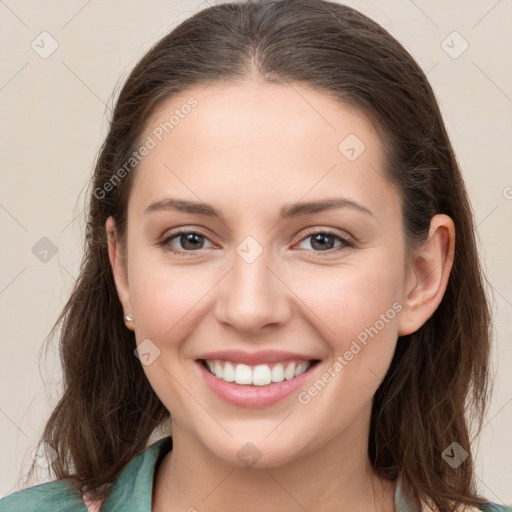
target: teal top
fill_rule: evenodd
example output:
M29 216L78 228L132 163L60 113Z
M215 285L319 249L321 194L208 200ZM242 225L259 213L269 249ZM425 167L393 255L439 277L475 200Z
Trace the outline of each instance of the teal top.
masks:
M149 446L140 454L132 459L120 474L113 487L108 500L102 508L100 512L151 512L151 504L154 475L162 459L172 448L172 438L168 436L161 439ZM81 496L64 480L55 480L15 492L0 500L0 512L89 512ZM412 512L402 494L398 482L395 495L395 512ZM512 512L512 507L487 502L480 510L487 512Z

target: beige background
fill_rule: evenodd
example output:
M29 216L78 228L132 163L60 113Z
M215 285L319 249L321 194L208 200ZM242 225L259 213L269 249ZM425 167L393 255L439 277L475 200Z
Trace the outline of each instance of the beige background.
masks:
M58 396L61 381L54 343L47 364L39 364L40 346L63 305L78 272L84 222L78 198L91 173L95 157L106 132L105 104L110 104L111 94L147 49L174 26L210 2L159 0L127 3L120 0L84 0L76 1L0 0L0 117L1 162L0 219L2 244L0 274L1 355L0 360L0 496L14 491L17 479L27 466L46 417ZM438 98L473 201L484 264L495 295L495 391L477 457L480 491L492 501L512 503L512 345L512 241L510 225L512 218L512 181L510 147L512 140L512 81L510 52L512 48L512 4L509 0L433 1L419 0L347 1L388 29L408 49L427 73ZM43 59L31 46L34 39L40 53L52 49L50 36L38 36L46 30L59 45L53 54ZM59 251L53 256L48 241L39 241L46 236Z

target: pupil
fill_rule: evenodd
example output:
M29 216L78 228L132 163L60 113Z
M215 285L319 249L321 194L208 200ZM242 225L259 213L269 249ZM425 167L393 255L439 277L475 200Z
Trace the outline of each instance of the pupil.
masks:
M321 234L317 234L313 236L312 246L315 248L319 248L322 250L327 250L331 248L332 248L333 237L332 237L328 235ZM331 243L326 247L325 241L331 241ZM319 243L318 247L314 247L316 246L314 245L318 243Z
M189 233L191 234L182 235L181 239L182 245L184 248L189 249L196 249L198 248L198 244L201 245L201 240L197 239L201 237L201 235L194 233ZM191 244L188 248L186 245L190 243Z

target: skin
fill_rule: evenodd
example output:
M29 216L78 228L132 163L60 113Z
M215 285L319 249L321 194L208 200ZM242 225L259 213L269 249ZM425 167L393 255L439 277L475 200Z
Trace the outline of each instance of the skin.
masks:
M455 231L451 218L439 214L432 219L428 242L407 259L403 236L399 192L385 180L383 147L373 126L357 111L344 107L326 95L302 85L275 85L252 78L240 85L214 83L166 100L150 120L145 137L193 95L199 103L143 160L137 169L129 199L126 246L122 245L111 218L106 222L110 257L119 297L126 314L135 318L126 327L135 330L137 344L149 338L161 352L144 370L153 388L172 415L173 448L157 471L153 492L152 511L258 511L393 511L395 484L372 473L367 454L369 426L373 396L390 365L398 337L418 330L433 313L443 297L453 262ZM323 374L365 328L373 325L396 302L402 308L307 405L299 404L296 393L277 404L262 408L245 408L228 404L212 394L197 370L196 357L209 350L240 349L250 352L267 349L287 350L309 355L321 360L304 389ZM279 209L286 204L341 196L356 201L372 211L372 215L345 207L278 221ZM210 203L223 212L224 220L167 209L145 215L148 204L169 196ZM205 233L202 249L190 249L179 236L167 244L190 254L177 256L157 243L177 228ZM354 240L354 247L345 247L335 238L328 255L305 228L332 229L339 236ZM358 158L350 162L337 147L350 134L355 134L367 147ZM247 236L253 236L264 252L249 264L235 250ZM253 467L244 466L236 454L248 441L254 444L262 456Z

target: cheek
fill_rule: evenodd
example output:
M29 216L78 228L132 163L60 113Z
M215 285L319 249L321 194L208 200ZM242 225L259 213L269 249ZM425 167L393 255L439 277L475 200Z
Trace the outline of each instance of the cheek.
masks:
M315 325L323 324L322 330L329 339L338 339L341 343L345 340L354 338L366 328L374 325L384 314L386 327L397 324L397 306L392 307L400 297L402 273L398 265L391 268L376 262L370 265L353 265L342 267L324 269L320 272L316 272L313 279L311 275L294 275L294 291L304 304L303 312L310 310L309 318L316 318ZM379 330L383 329L382 322L378 322Z
M307 307L303 307L302 312L322 335L329 348L331 365L330 370L338 378L334 379L353 398L369 399L384 377L392 359L398 335L398 321L402 306L399 301L401 276L399 265L385 268L381 263L375 265L340 267L321 274L317 273L314 280L310 278L296 281L294 290Z
M138 255L136 251L132 260L133 265L129 270L130 294L133 311L136 321L136 329L138 336L152 337L156 340L175 338L177 334L186 332L191 325L194 317L201 308L202 303L201 298L205 296L214 283L212 272L205 271L201 272L194 265L166 265L155 251L148 252L140 251Z
M190 401L190 394L197 396L196 383L187 379L184 372L189 371L191 362L186 360L182 353L183 341L189 339L198 325L198 318L207 303L204 299L213 284L208 282L207 271L200 275L192 266L171 267L146 260L138 259L136 265L133 257L134 264L130 276L130 291L136 326L137 345L141 347L146 346L157 355L149 365L143 365L143 369L152 388L168 410L173 412L174 417L185 423L198 412L193 409L195 403ZM188 393L183 393L183 385L187 388ZM148 345L146 340L150 340L152 344Z
M304 300L320 318L315 320L316 330L322 330L324 341L329 347L329 356L323 372L309 387L301 390L298 400L314 430L318 424L327 425L324 435L335 435L349 424L368 405L385 376L391 363L396 346L399 314L403 306L396 300L395 283L390 276L378 272L362 276L354 275L350 278L340 280L340 286L332 279L323 286L315 287L316 292ZM323 300L315 299L316 294L323 295ZM314 415L305 413L314 410Z

